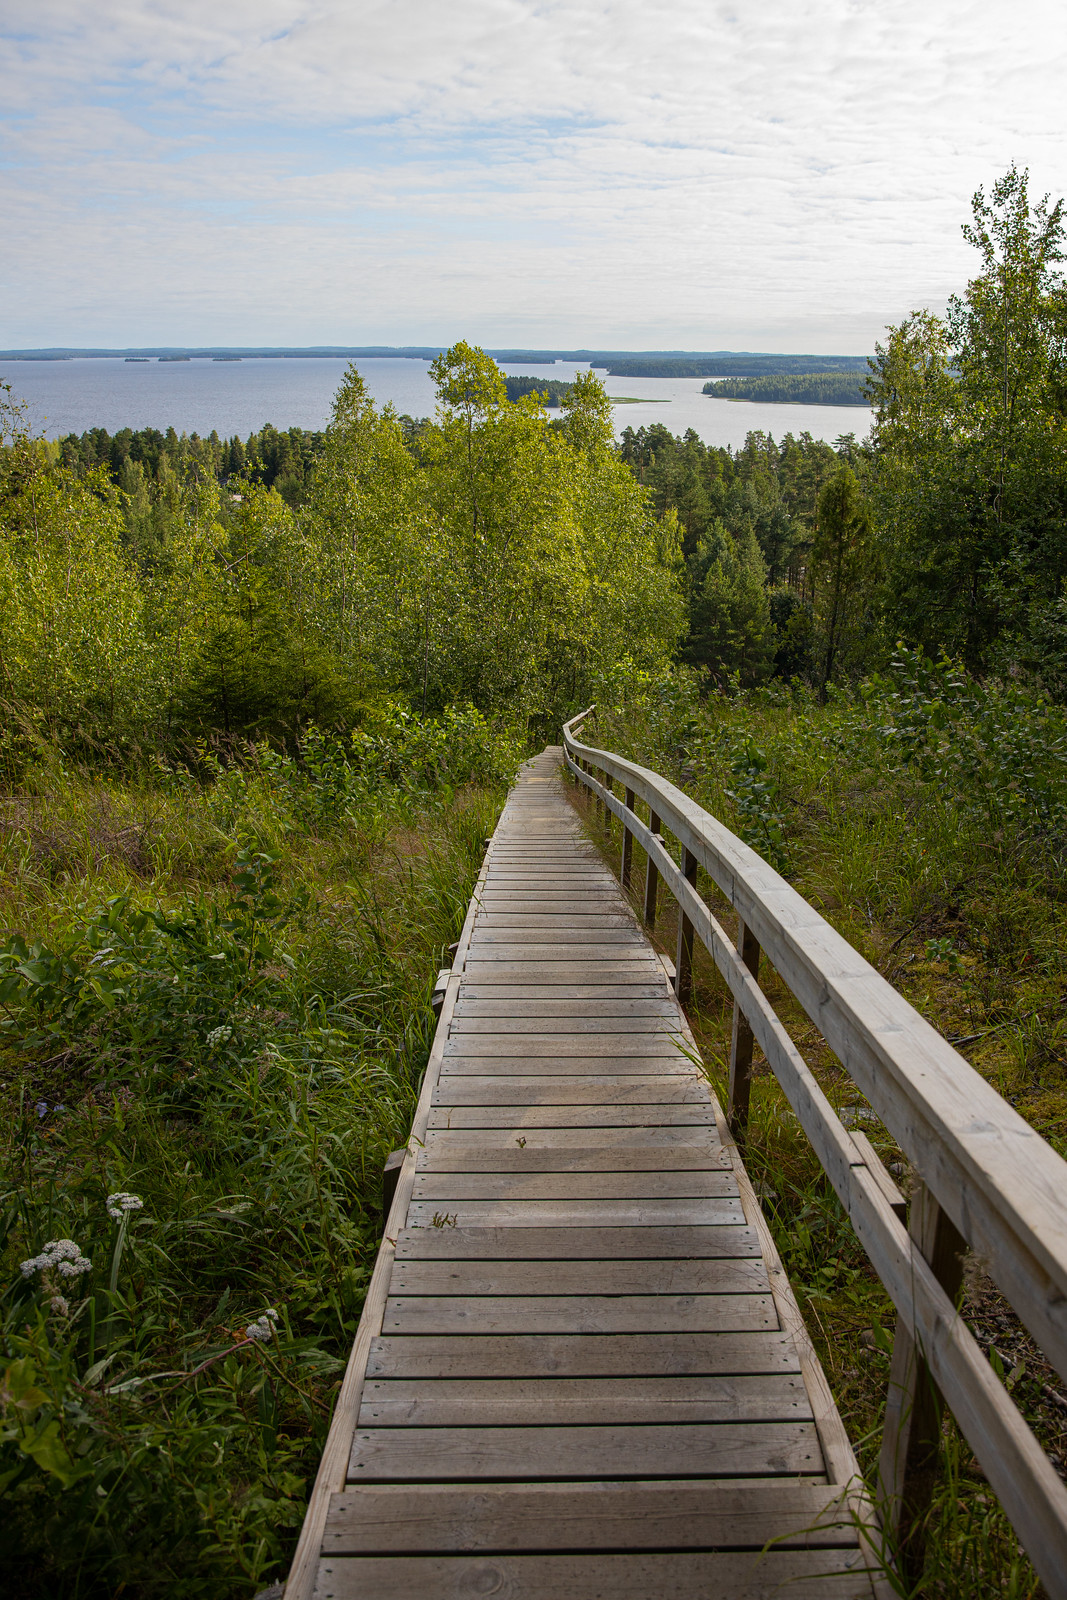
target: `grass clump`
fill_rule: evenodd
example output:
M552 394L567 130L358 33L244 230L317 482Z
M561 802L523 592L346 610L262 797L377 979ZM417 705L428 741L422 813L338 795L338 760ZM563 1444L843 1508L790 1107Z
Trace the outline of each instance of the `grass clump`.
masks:
M433 1031L432 980L458 930L517 752L474 717L467 728L402 718L390 735L329 737L311 730L295 757L254 745L236 753L214 745L134 779L66 769L57 754L28 773L0 811L0 1094L5 1104L0 1144L0 1497L4 1524L0 1576L25 1596L246 1596L288 1566L381 1233L381 1164L406 1137Z

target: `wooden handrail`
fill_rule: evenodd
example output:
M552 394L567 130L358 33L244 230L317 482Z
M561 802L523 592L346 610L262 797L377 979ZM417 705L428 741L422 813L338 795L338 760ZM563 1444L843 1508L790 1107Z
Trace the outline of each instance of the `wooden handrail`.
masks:
M761 857L673 784L649 769L580 741L578 733L595 706L563 725L567 769L624 827L623 858L629 876L630 834L647 852L645 921L655 918L655 889L660 879L678 903L679 914L709 951L735 998L729 1118L736 1135L743 1137L747 1112L746 1033L760 1045L899 1314L879 1481L887 1519L902 1526L917 1509L909 1500L908 1463L915 1451L910 1425L931 1378L943 1395L1034 1562L1049 1594L1067 1599L1067 1490L959 1315L955 1301L962 1241L975 1251L1057 1370L1067 1377L1067 1165L959 1053ZM891 1180L866 1140L854 1138L842 1123L756 980L760 950L788 987L920 1176L925 1208L923 1227L904 1228ZM737 910L740 938L732 941L696 890L694 860ZM923 1241L950 1236L959 1242L953 1259ZM667 832L679 841L684 871L663 842ZM637 799L650 810L647 828L634 812ZM950 1234L936 1226L939 1206ZM619 783L627 794L625 803L612 791Z

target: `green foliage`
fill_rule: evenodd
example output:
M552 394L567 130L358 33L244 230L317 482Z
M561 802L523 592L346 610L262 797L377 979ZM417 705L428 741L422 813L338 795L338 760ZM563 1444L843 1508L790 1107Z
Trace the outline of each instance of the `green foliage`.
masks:
M303 501L313 465L322 448L324 434L297 428L280 431L269 424L243 441L237 436L222 441L214 430L205 440L196 433L178 435L174 429L122 429L112 436L103 428L93 428L80 435L71 434L58 441L59 460L81 477L101 468L129 495L145 494L146 499L174 484L211 476L226 484L230 478L249 480L267 488L275 487L288 504L295 507Z
M850 465L843 463L822 491L819 501L819 525L812 545L810 571L818 649L821 656L819 687L824 700L827 688L844 661L848 666L863 663L871 631L871 591L874 566L870 544L870 510Z
M853 373L814 373L805 375L787 374L724 378L704 385L703 393L716 398L780 403L866 406L869 402L865 392L865 375L860 369Z
M15 768L30 757L36 739L128 760L137 751L180 748L206 730L293 746L305 728L361 726L380 701L400 698L426 714L466 705L524 726L551 730L619 650L663 664L684 627L672 527L664 529L612 446L610 402L591 373L566 386L563 419L551 426L536 393L509 402L504 375L482 351L461 343L433 363L441 404L436 420L415 425L373 405L354 367L345 378L324 437L290 437L265 428L245 446L127 430L111 439L99 429L54 451L31 438L12 411L0 463L0 687L19 731L8 756Z
M872 491L887 572L887 602L891 627L929 651L944 647L976 669L1024 663L1037 674L1046 652L1056 661L1062 650L1056 609L1067 574L1067 549L1062 538L1067 500L1067 452L1063 376L1067 354L1062 272L1063 204L1029 203L1027 174L1012 167L987 197L980 188L972 200L973 220L963 234L981 253L981 269L962 296L952 298L946 320L920 311L892 330L872 365L871 397L875 410Z
M530 394L536 395L547 408L555 408L561 406L570 391L571 384L557 379L548 379L525 376L505 375L505 384L507 399L513 403Z
M509 404L501 371L482 352L462 344L438 358L433 369L442 403L436 421L420 429L415 449L408 451L398 418L373 408L357 375L351 374L340 394L311 500L307 534L322 595L316 609L360 685L390 682L426 711L468 701L483 710L502 710L546 731L582 699L599 670L622 650L664 662L681 628L681 603L669 548L640 491L611 448L610 407L597 380L587 375L570 386L562 428L551 428L534 395Z
M399 709L344 739L312 728L292 756L263 743L237 763L206 743L196 753L196 770L162 761L142 785L39 767L0 835L0 883L7 931L0 957L0 1099L0 1582L26 1596L244 1596L287 1569L380 1235L380 1174L385 1155L405 1139L433 1028L431 980L457 930L515 753L470 709L428 724ZM61 833L66 820L94 835L91 864ZM127 818L141 814L142 843L133 854Z
M689 568L692 591L690 603L690 632L683 651L687 662L705 666L722 683L732 678L746 686L761 680L769 669L773 635L765 564L751 529L735 539L720 525L699 545Z

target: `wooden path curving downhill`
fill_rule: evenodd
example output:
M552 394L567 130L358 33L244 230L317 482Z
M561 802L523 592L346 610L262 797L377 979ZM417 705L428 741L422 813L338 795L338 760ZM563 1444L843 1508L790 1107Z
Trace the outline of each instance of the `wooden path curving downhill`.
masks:
M562 791L557 749L526 764L493 837L459 948L409 1148L287 1594L287 1600L439 1600L482 1595L518 1600L749 1600L781 1594L804 1600L844 1600L876 1593L858 1530L867 1516L854 1458L742 1165L697 1062L695 1046L661 964Z

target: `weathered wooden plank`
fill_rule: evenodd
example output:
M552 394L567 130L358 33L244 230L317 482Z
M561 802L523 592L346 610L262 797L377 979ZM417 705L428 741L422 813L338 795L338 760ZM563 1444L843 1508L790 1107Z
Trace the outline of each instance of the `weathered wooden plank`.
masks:
M411 1481L460 1481L484 1478L596 1478L678 1476L680 1469L691 1475L723 1478L747 1475L822 1475L822 1459L813 1425L803 1422L754 1424L649 1425L645 1427L357 1429L349 1465L349 1481L402 1478Z
M724 1149L704 1146L656 1146L621 1148L609 1144L596 1147L543 1147L530 1144L492 1147L462 1143L457 1135L437 1139L420 1150L417 1159L417 1170L428 1173L544 1173L597 1172L622 1174L635 1173L676 1173L731 1170L730 1158Z
M456 1012L479 1009L484 1005L507 1008L510 1002L518 1002L520 1009L514 1014L522 1014L524 1006L547 1002L562 1010L565 1006L603 1003L664 1005L669 1011L673 1005L661 974L658 980L635 978L625 982L548 984L536 983L525 984L501 982L495 983L468 980L463 986ZM502 1009L501 1014L513 1014L509 1009Z
M768 1293L769 1285L765 1264L758 1258L731 1258L657 1261L624 1259L541 1261L520 1260L475 1262L466 1257L457 1259L397 1261L390 1281L393 1294L407 1296L477 1296L688 1295Z
M328 1555L418 1552L659 1549L776 1548L854 1547L858 1542L855 1521L839 1485L745 1479L739 1483L674 1481L596 1483L480 1485L475 1491L461 1485L361 1485L334 1495L327 1523L323 1551Z
M472 936L472 948L479 949L492 944L531 944L544 943L583 944L590 942L611 947L621 946L645 953L638 931L630 918L597 910L588 914L581 924L572 916L560 918L549 915L539 917L537 913L520 914L496 913L479 909Z
M467 1034L447 1040L443 1054L445 1060L458 1056L521 1056L529 1060L539 1055L554 1056L578 1055L614 1058L616 1056L661 1055L673 1060L681 1058L681 1032L670 1034L661 1031L654 1034L620 1032L592 1034L529 1034L523 1036L520 1045L508 1034L479 1035ZM692 1077L697 1080L695 1068Z
M683 1377L632 1379L481 1379L371 1380L365 1385L359 1427L458 1427L477 1417L479 1426L569 1426L728 1422L778 1422L811 1419L811 1410L800 1375L746 1375L725 1377Z
M543 1009L519 1016L479 1015L468 1012L456 1018L450 1031L450 1037L515 1036L517 1042L510 1048L523 1049L526 1038L554 1034L599 1036L607 1026L616 1035L623 1031L631 1039L644 1034L679 1036L680 1031L678 1018L662 1012L612 1012L591 1016L573 1012L561 1014Z
M408 1210L409 1227L449 1226L457 1229L478 1226L527 1228L538 1227L606 1227L690 1226L739 1223L745 1220L739 1201L732 1198L620 1200L616 1199L532 1200L498 1201L454 1200L445 1207L439 1202L412 1202ZM456 1219L451 1223L434 1222L434 1218L447 1214Z
M714 1125L714 1112L708 1107L695 1105L643 1106L587 1106L555 1107L551 1106L493 1107L446 1106L431 1110L427 1125L432 1129L510 1128L519 1136L526 1128L549 1127L633 1127Z
M497 950L493 959L468 956L464 970L465 981L483 991L489 986L521 984L525 992L534 995L541 989L560 986L570 989L576 985L597 984L645 984L662 993L665 983L663 967L649 952L628 952L624 959L593 958L586 946L561 961L559 949L553 946L550 953L533 961L528 958L504 959Z
M547 883L501 886L490 881L478 898L482 913L534 912L549 915L588 915L592 906L597 912L632 919L631 909L609 882L579 881L569 887L559 879Z
M548 1335L671 1332L766 1331L778 1328L778 1316L770 1295L730 1294L726 1295L535 1296L457 1297L420 1297L390 1296L381 1325L384 1334L485 1334L531 1333Z
M601 1127L570 1128L554 1127L512 1129L502 1127L473 1130L427 1129L423 1148L433 1150L455 1143L456 1147L473 1144L487 1151L516 1148L552 1150L590 1149L594 1148L628 1150L640 1148L688 1149L698 1147L721 1149L717 1126L713 1122L699 1126Z
M367 1377L455 1378L524 1377L621 1377L670 1376L800 1372L800 1363L792 1336L779 1330L705 1333L681 1332L592 1336L556 1335L549 1339L538 1335L383 1336L374 1341L368 1358Z
M513 935L493 935L488 933L473 944L466 964L476 963L475 972L486 962L521 963L524 969L530 964L544 962L560 969L565 961L570 972L584 973L602 963L612 964L625 963L651 970L662 970L647 946L631 942L628 936L620 929L620 938L614 940L598 939L594 942L585 938L568 942L565 955L562 949L563 941L555 939L541 942L526 941Z
M366 1556L323 1559L315 1591L316 1600L409 1600L416 1595L432 1596L434 1600L467 1600L474 1595L496 1595L509 1600L676 1600L709 1600L709 1596L746 1600L869 1600L875 1592L859 1551L835 1549L773 1550L766 1552L721 1552L482 1555Z
M568 922L558 928L534 927L492 927L477 923L471 945L472 953L477 957L495 949L502 951L517 951L528 958L536 959L536 952L547 951L544 958L559 961L563 948L573 946L589 959L604 959L604 955L619 957L629 952L633 959L647 960L647 949L636 940L632 928L601 923L600 919L593 919L589 928L579 928Z
M424 1169L417 1172L413 1193L414 1201L468 1200L645 1199L706 1198L738 1195L737 1185L732 1170L690 1168L678 1171L643 1170L626 1172L616 1170L515 1173L428 1172Z
M434 1107L454 1105L500 1106L585 1105L605 1104L618 1105L654 1104L659 1105L706 1104L706 1097L697 1085L677 1075L615 1078L605 1081L594 1076L566 1075L539 1077L500 1074L489 1077L467 1077L456 1075L440 1081L433 1097Z
M694 1076L692 1063L677 1051L672 1057L661 1054L615 1057L608 1062L601 1056L538 1056L535 1062L519 1062L512 1056L451 1056L444 1060L439 1080L442 1084L455 1077L505 1076L525 1066L533 1069L538 1077L602 1075L608 1064L616 1076L668 1077L692 1083Z
M520 989L502 996L471 994L471 986L466 986L454 1012L453 1031L476 1020L499 1019L516 1022L522 1019L627 1019L628 1027L635 1019L652 1019L669 1022L674 1032L678 1030L677 1006L669 998L665 989L646 995L635 996L628 989L613 997L562 997L554 993L547 997L535 997Z
M724 1220L692 1226L636 1226L528 1227L520 1229L504 1226L437 1227L404 1227L396 1236L396 1259L494 1260L590 1260L621 1259L659 1261L678 1259L708 1260L728 1256L749 1256L757 1253L755 1229L734 1219L733 1203L716 1202L716 1213Z

